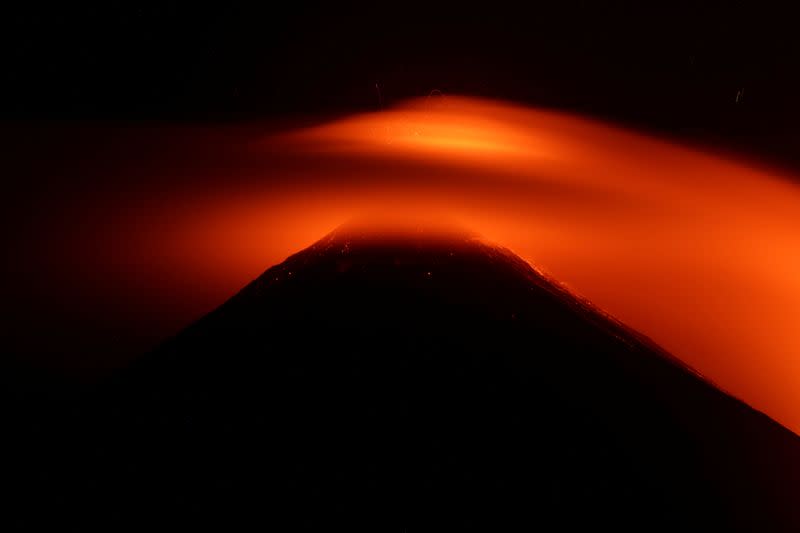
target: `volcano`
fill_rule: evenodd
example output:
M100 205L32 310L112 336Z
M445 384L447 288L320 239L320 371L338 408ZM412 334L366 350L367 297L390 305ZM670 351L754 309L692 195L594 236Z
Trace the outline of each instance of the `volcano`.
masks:
M369 529L374 531L545 530L676 531L703 530L779 531L800 529L800 438L724 392L648 340L576 296L509 251L460 232L376 233L345 227L267 271L218 308L91 393L44 434L52 446L45 454L22 453L16 507L28 525L195 526L214 524L227 528L255 524L280 530Z

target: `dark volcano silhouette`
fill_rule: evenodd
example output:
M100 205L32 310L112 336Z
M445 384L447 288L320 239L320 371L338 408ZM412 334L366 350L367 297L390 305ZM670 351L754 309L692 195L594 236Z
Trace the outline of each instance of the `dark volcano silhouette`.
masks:
M177 526L258 524L280 530L369 529L373 531L529 530L668 531L713 530L772 531L800 529L800 439L770 419L711 385L652 343L565 291L508 251L460 234L380 235L342 229L269 270L220 307L102 387L52 431L58 446L32 463L18 495L28 523Z

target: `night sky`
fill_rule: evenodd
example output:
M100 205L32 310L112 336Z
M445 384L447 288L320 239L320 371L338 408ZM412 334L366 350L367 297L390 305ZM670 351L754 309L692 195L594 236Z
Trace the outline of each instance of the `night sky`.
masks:
M795 37L791 10L767 7L761 2L528 2L525 8L495 2L480 6L434 2L414 3L370 2L360 6L336 3L321 7L292 2L222 3L212 7L171 2L147 3L122 1L50 9L40 5L5 7L2 19L2 116L14 118L186 119L213 120L370 109L433 90L516 100L579 110L656 128L728 136L781 131L798 117L794 101L800 87L797 65L800 44ZM745 89L739 106L735 105L739 90Z

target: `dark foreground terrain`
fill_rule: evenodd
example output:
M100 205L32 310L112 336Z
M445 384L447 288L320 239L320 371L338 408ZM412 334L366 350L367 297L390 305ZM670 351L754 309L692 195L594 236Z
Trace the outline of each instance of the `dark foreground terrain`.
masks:
M800 438L706 382L654 345L556 286L509 252L460 235L377 236L342 229L269 270L226 303L110 381L76 399L26 400L24 394L11 394L4 482L11 490L3 517L14 526L63 530L218 526L235 531L248 524L279 531L298 529L396 531L560 531L787 531L800 529Z

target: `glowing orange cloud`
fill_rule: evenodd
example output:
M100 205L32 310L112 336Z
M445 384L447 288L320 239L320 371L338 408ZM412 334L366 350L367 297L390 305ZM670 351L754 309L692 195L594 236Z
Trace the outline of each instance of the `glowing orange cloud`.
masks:
M800 257L800 188L782 176L727 158L706 154L582 118L491 101L448 97L410 102L395 109L338 119L329 123L242 141L234 153L240 164L226 173L224 180L210 179L189 189L166 180L146 186L139 205L112 215L115 238L124 238L126 247L89 252L94 265L105 263L108 277L171 301L184 302L175 312L187 318L214 306L268 266L307 245L346 220L363 213L382 213L392 217L439 216L458 222L511 249L623 321L646 334L713 381L800 433Z

